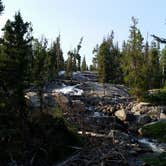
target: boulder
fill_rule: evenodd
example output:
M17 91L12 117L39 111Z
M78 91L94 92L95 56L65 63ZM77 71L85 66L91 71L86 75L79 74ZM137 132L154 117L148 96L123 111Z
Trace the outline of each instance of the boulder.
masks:
M166 120L166 114L162 112L160 114L160 118L159 116L160 120Z
M161 107L161 109L159 117L160 120L166 120L166 106L162 106L164 107Z
M127 116L125 111L126 110L122 109L120 110L119 110L115 112L115 116L122 121L125 121Z

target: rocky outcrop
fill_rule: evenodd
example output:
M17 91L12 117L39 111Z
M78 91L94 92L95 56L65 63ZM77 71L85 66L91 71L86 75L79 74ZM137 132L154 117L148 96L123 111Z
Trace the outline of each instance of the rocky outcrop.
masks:
M140 102L140 103L135 104L131 110L131 112L135 115L139 117L139 121L141 118L141 122L144 118L144 120L146 119L147 121L147 118L152 120L153 121L155 120L166 119L166 106L159 106L153 105L149 103Z

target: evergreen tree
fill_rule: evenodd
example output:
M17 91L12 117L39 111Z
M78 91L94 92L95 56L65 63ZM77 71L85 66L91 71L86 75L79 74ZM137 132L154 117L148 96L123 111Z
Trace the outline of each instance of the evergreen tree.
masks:
M66 64L66 74L67 76L71 76L71 75L73 71L73 53L69 51L68 54L68 58Z
M64 70L64 61L63 54L60 43L60 35L59 35L56 40L56 53L57 57L56 55L57 59L57 70L58 72L62 70Z
M57 69L57 64L56 51L55 53L56 46L55 42L54 42L49 50L50 63L49 64L49 79L52 80L56 78L54 77L56 77L58 72Z
M81 45L83 41L83 36L80 40L79 44L77 45L77 49L75 53L75 56L77 60L77 70L80 71L81 69L81 65L80 67L81 63L81 57L79 53L81 48Z
M55 43L54 41L52 45L52 46L49 51L50 59L50 77L51 81L53 79L55 79L55 78L58 74L59 71L64 70L64 61L63 54L60 44L60 34L56 39Z
M24 91L29 83L30 66L32 57L32 53L31 44L32 38L31 33L32 31L31 24L27 22L24 22L21 16L20 12L17 12L14 17L14 21L9 20L7 21L5 26L3 29L4 34L3 35L3 39L2 43L3 47L3 60L5 61L1 61L1 69L1 74L0 78L2 78L4 86L6 87L10 95L10 101L13 109L18 111L22 117L23 116L25 115L25 104Z
M137 27L138 21L133 16L132 18L132 24L130 28L130 36L128 41L123 50L123 63L122 65L123 71L125 74L124 79L127 84L131 87L133 88L133 92L137 95L141 95L139 93L144 89L145 89L145 82L146 73L144 73L144 67L143 69L144 62L143 47L143 38L140 31Z
M109 80L109 72L108 72L110 68L110 63L109 65L110 59L110 47L108 43L109 42L104 41L103 42L100 47L99 49L98 58L98 67L99 81L103 83L108 82Z
M162 77L161 82L162 86L165 86L166 84L166 45L165 47L162 51L160 62L160 65L162 73Z
M47 44L47 40L43 38L42 38L40 42L37 40L34 41L33 48L33 70L32 74L33 78L33 83L37 90L40 101L40 110L42 113L43 109L43 90L44 86L48 80L49 73L48 72L49 70L49 66L48 62L49 58L48 59Z
M113 83L121 81L119 76L121 75L120 68L120 52L118 46L118 44L115 45L113 42L114 36L114 32L112 31L111 35L108 36L107 39L104 39L102 44L100 45L99 50L97 55L98 65L97 63L98 68L99 78L100 78L100 82L113 82Z
M97 66L98 62L97 61L97 57L99 49L99 45L97 44L95 48L94 48L92 52L94 55L93 60L92 58L92 63L91 70L97 71L95 70L97 70Z
M78 53L77 55L77 51L76 47L72 53L71 51L72 63L72 71L76 71L74 72L79 71L80 66L79 68L78 64L78 61L76 60L81 59L80 55Z
M87 66L85 56L84 57L82 62L81 71L86 71L87 70Z
M1 0L0 1L0 16L1 14L4 9L4 7Z
M149 85L148 83L148 89L157 88L161 87L160 86L160 77L161 73L160 72L159 57L159 51L157 47L156 48L156 43L153 42L151 46L151 49L149 50L148 59L146 64L148 69L148 74L147 72L148 78Z
M77 48L73 48L75 49L68 52L68 58L66 64L66 74L69 76L71 76L72 72L75 71L80 71L81 67L80 65L81 61L81 57L79 51L80 53L81 46L83 39L84 38L81 38L79 44L78 43Z
M148 41L147 40L143 48L143 59L142 72L144 76L144 89L149 89L149 85L150 81L149 83L150 77L151 76L147 73L149 73L149 69L151 68L148 67L149 55L149 51L150 49Z

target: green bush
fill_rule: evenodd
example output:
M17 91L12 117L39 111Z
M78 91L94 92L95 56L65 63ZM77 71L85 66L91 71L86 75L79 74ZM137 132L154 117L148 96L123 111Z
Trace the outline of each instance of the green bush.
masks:
M148 164L152 166L166 166L166 153L161 153L163 154L153 155L152 154L150 155L144 156L142 159Z
M22 165L30 161L34 157L34 161L33 165L43 166L44 165L50 165L65 158L70 155L75 151L71 146L81 146L81 139L74 130L71 125L67 124L65 120L61 117L59 115L55 117L51 115L46 113L42 113L37 116L32 117L23 121L14 113L8 113L0 112L0 165L7 165L8 161L11 161L11 158L16 161L22 163Z
M153 124L149 125L145 125L142 129L143 134L144 136L156 139L161 142L165 142L166 144L166 121L159 121L161 122L157 122Z
M150 94L148 93L144 94L143 99L145 102L149 102L153 104L160 105L166 105L166 90L164 89L162 90L160 90L156 93Z

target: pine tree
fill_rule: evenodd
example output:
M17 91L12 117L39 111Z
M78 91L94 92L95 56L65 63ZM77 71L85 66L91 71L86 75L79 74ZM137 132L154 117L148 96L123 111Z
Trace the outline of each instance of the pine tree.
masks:
M64 61L63 54L60 44L60 34L56 39L55 43L54 41L49 51L50 59L50 77L51 81L53 79L55 79L55 77L57 77L59 71L64 70Z
M123 69L123 73L125 73L124 79L127 84L131 87L133 88L133 92L137 95L140 95L140 93L144 88L145 90L145 77L146 73L144 73L144 69L143 68L144 62L143 47L143 38L139 29L137 28L138 20L133 17L132 18L132 24L130 28L130 36L128 41L126 45L124 46L126 47L123 52L123 63L122 67Z
M97 66L98 62L97 61L97 57L99 49L99 45L97 44L95 48L94 48L92 52L94 55L93 60L92 58L92 63L91 70L97 71L95 70L97 70Z
M83 43L83 37L81 37L79 44L78 43L77 48L75 52L75 57L77 60L77 70L80 71L81 69L81 65L80 67L81 63L81 57L79 52L80 52L82 41Z
M84 38L81 38L79 43L76 48L73 49L75 50L70 50L68 53L68 58L66 62L66 74L67 76L71 76L72 72L75 71L80 71L81 69L80 62L81 64L81 57L79 51L80 53L81 46L83 39Z
M68 53L68 58L66 64L66 74L67 76L71 76L71 75L73 71L73 54L70 50Z
M1 0L0 1L0 14L1 16L3 9L4 11L4 7Z
M159 57L159 52L158 48L157 48L155 43L153 42L151 46L151 49L149 50L148 59L146 64L147 64L148 71L147 76L148 74L149 81L148 79L149 84L148 88L150 89L155 88L159 88L160 86L160 77L161 73L160 72Z
M148 41L147 40L143 48L143 60L142 71L144 79L144 88L145 90L149 89L149 84L150 82L149 83L150 77L151 76L147 73L149 73L149 69L151 68L148 67L149 55L149 51L150 49Z
M165 47L162 51L160 62L160 66L162 73L161 85L164 86L166 85L166 45Z
M64 70L64 61L63 54L60 43L60 35L59 35L56 40L56 50L57 64L57 70L58 72L62 70Z
M109 80L108 72L110 68L109 62L110 58L110 49L109 44L105 41L104 40L99 49L98 58L98 67L99 81L103 83L108 82Z
M48 60L49 55L47 51L47 40L43 38L42 37L41 41L35 40L33 46L33 70L32 75L33 79L33 83L37 90L40 101L40 110L42 113L43 109L43 90L44 86L48 80L48 76L49 67Z
M120 52L118 46L118 44L115 45L113 41L114 37L114 33L112 30L111 35L110 35L105 39L104 39L102 44L100 45L97 56L97 60L98 64L97 63L98 68L99 78L100 78L100 82L110 82L115 83L120 81L121 80L120 63Z
M13 109L18 111L22 117L23 116L25 115L25 104L24 91L29 83L30 66L32 55L31 43L32 39L31 33L32 31L31 24L27 22L24 22L21 16L20 12L17 12L14 17L14 21L9 20L7 21L5 26L3 29L4 34L3 35L3 42L2 40L4 58L4 62L0 61L5 65L0 65L2 67L1 70L1 77L3 81L3 83L7 89L11 97L10 104L11 104Z
M81 71L86 71L87 70L87 66L85 56L84 57L82 62Z
M55 52L56 45L55 42L51 45L51 48L49 50L50 63L49 64L49 80L52 80L56 78L54 77L56 77L58 72L57 69L57 60Z

